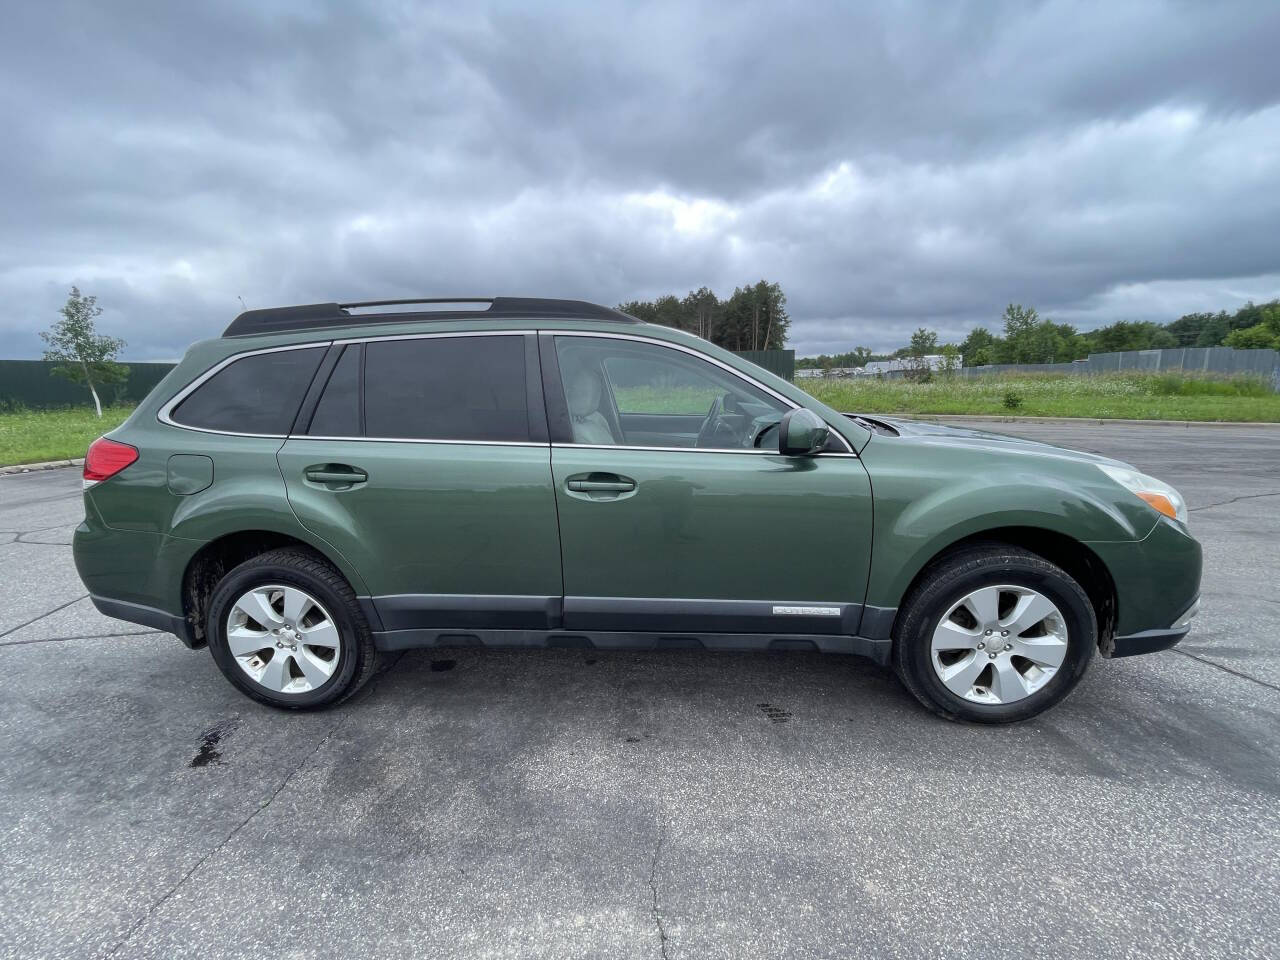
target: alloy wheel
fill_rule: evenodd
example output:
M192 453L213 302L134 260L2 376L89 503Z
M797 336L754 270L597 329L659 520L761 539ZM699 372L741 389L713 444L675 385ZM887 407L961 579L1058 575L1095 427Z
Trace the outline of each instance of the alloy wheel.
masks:
M973 590L953 605L935 626L931 642L931 659L936 674L948 691L967 700L987 704L1006 704L1024 699L1044 687L1060 669L1068 649L1068 633L1063 614L1048 597L1030 588L1013 585L994 585Z
M254 681L274 693L295 694L312 691L320 687L333 675L339 660L341 634L332 617L315 597L295 586L272 584L253 588L239 597L232 606L227 618L226 631L228 647L237 664Z

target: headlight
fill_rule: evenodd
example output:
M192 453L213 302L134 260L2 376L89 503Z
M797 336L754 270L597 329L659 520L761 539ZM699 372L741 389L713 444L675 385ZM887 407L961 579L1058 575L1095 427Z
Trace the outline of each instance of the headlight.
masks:
M1159 512L1186 525L1188 518L1186 503L1177 490L1167 483L1129 468L1098 464L1099 470L1146 502Z

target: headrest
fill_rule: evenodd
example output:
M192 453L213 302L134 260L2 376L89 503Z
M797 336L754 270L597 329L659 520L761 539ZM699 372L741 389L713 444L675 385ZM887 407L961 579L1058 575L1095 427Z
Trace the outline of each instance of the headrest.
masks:
M570 374L566 386L566 395L570 413L574 417L586 416L598 410L602 390L602 386L597 372L588 368L579 367Z

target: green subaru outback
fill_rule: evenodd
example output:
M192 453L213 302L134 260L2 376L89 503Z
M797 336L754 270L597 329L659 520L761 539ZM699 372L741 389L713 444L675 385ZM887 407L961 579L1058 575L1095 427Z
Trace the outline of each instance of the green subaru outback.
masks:
M582 302L499 298L477 301L323 304L243 312L219 339L198 343L120 428L91 445L84 465L86 518L74 536L76 566L100 612L172 632L192 649L207 645L225 676L250 697L283 708L319 707L347 698L372 675L379 651L465 645L615 649L804 650L863 655L892 668L923 705L947 718L997 723L1031 717L1060 700L1078 683L1095 651L1109 658L1160 650L1179 642L1197 609L1202 551L1188 532L1185 502L1172 487L1117 461L996 435L838 413L752 364L689 334Z

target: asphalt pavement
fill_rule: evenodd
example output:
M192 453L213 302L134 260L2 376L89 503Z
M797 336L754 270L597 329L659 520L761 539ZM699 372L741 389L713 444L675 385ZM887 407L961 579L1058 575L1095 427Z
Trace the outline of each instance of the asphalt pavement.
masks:
M97 615L73 570L68 540L82 513L78 469L0 477L0 958L807 957L1277 957L1280 943L1280 430L1039 424L982 425L1123 458L1181 488L1206 555L1203 611L1191 636L1172 652L1095 664L1073 696L1041 719L1003 729L947 724L918 707L889 673L864 660L806 654L757 655L416 651L387 659L379 676L351 702L324 713L273 712L235 693L205 651L189 652L171 637Z

